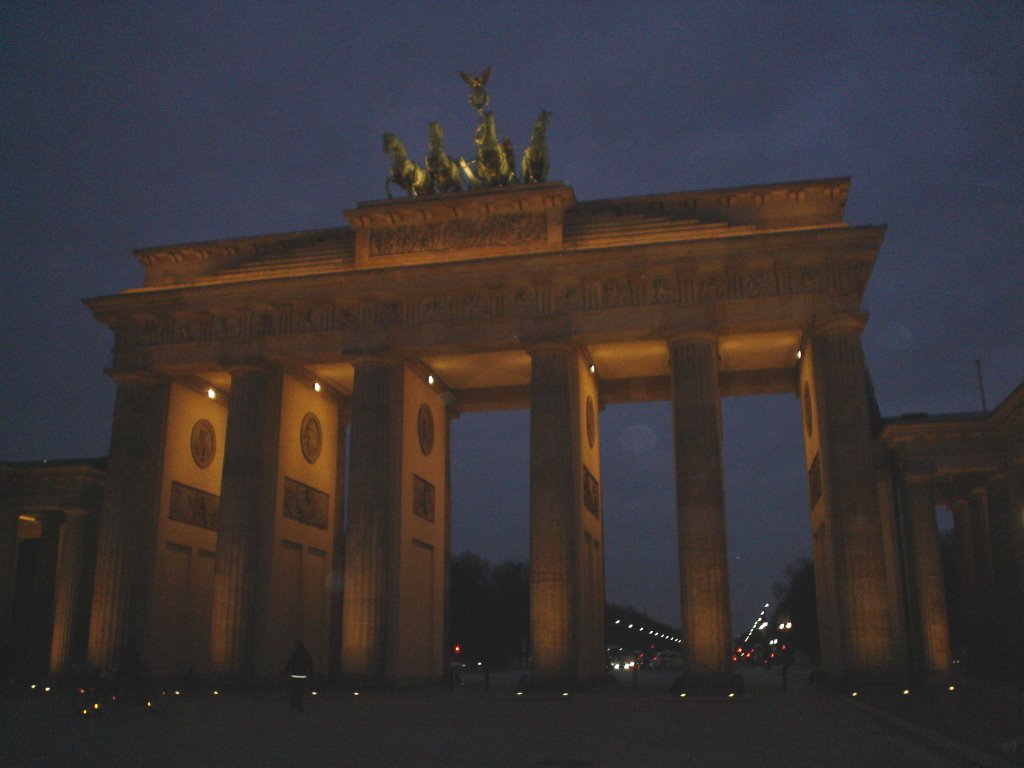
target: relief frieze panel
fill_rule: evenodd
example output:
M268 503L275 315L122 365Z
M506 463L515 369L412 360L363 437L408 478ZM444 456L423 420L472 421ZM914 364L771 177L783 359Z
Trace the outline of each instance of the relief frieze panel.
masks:
M646 304L665 304L678 303L680 294L678 278L674 275L666 273L654 276L649 282L648 287Z
M378 257L502 246L540 241L547 239L547 216L542 212L499 214L483 217L432 222L370 230L369 251L371 257Z
M202 528L215 531L217 527L217 517L219 506L219 496L210 493L172 480L169 507L169 518L176 521Z
M283 516L299 523L324 530L328 528L329 504L329 495L291 478L286 476L284 480L284 493Z

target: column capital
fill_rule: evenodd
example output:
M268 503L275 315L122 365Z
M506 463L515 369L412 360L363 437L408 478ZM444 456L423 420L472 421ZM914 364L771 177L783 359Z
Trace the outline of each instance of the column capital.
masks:
M679 332L671 335L666 338L666 342L670 350L674 347L683 344L699 342L714 344L717 349L718 334L712 331L704 329L698 329Z
M846 313L833 315L823 318L816 318L808 331L808 335L812 338L828 333L845 332L859 335L863 330L868 319L868 313Z
M57 528L65 522L67 515L64 510L56 509L33 513L33 515L44 528L49 527L55 527Z
M349 358L349 362L355 367L370 365L379 365L396 366L404 364L406 361L398 355L385 353L364 353Z
M537 355L542 354L558 353L569 354L581 352L581 346L569 340L549 340L529 344L525 349L532 359Z
M254 361L250 362L233 363L222 366L233 379L235 376L253 373L273 373L282 371L282 368L266 361Z

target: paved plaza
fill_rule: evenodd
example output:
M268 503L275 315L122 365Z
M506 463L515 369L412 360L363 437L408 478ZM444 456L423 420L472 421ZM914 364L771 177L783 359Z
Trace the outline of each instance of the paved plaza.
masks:
M953 692L866 691L856 698L810 688L799 671L785 693L777 672L746 672L746 692L734 697L677 697L668 692L669 673L643 672L635 689L628 674L602 688L564 697L556 692L515 695L515 675L494 674L488 691L479 676L468 676L460 689L424 688L386 691L322 692L308 699L305 713L289 713L286 690L252 693L200 690L156 697L153 709L125 704L83 716L81 698L66 692L19 691L3 696L0 727L0 764L6 768L29 766L382 766L450 767L457 766L533 767L584 766L824 766L927 766L937 768L1020 765L1020 758L1002 752L1007 741L1024 736L1024 700L1018 687L961 685Z

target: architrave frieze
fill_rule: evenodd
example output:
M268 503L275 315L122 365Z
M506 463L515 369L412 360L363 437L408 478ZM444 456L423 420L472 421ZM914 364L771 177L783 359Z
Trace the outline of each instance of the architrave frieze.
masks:
M162 360L183 364L188 360L233 360L290 353L294 358L296 343L315 357L317 349L370 351L397 345L421 347L467 344L504 345L532 335L550 319L571 318L564 325L585 333L625 338L678 331L714 315L716 326L775 328L805 324L810 316L857 311L884 230L865 227L764 235L680 246L665 245L575 253L571 262L559 254L532 255L470 264L429 264L403 268L400 281L387 269L275 281L133 292L87 302L96 315L115 329L115 370L145 368Z

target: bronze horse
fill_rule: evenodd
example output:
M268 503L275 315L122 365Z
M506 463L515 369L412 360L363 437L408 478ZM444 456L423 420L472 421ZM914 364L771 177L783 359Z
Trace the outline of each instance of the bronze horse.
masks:
M481 114L481 121L474 135L474 140L477 146L476 160L471 170L464 159L460 158L459 162L460 166L473 186L484 187L504 186L514 181L515 176L513 168L509 161L509 154L506 147L498 141L493 112L487 110Z
M383 136L383 152L392 154L391 173L385 180L385 191L388 198L392 198L390 187L392 183L396 184L410 196L419 196L431 194L433 187L428 173L410 159L402 142L393 134L386 132Z
M521 179L523 183L542 183L546 181L548 170L548 151L546 141L546 132L550 113L543 109L534 126L530 143L523 155L522 162Z
M429 149L425 159L425 164L431 185L436 192L462 191L462 183L458 164L448 156L444 149L444 136L440 124L435 121L429 123L428 145Z

